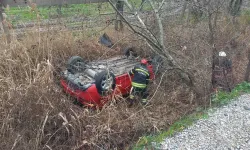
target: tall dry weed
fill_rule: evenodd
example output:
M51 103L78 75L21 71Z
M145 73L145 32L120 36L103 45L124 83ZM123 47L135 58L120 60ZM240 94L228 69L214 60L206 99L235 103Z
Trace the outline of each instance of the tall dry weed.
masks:
M90 149L110 149L117 148L122 149L128 147L142 135L147 132L157 132L161 129L169 125L172 121L178 119L183 114L191 110L189 103L174 107L182 102L177 94L174 96L164 94L165 90L159 90L156 94L160 96L152 99L152 105L144 108L139 105L128 109L126 101L122 99L112 102L103 109L94 111L78 107L72 104L72 99L63 93L61 89L57 84L59 73L63 69L68 58L74 55L78 55L83 57L88 60L108 57L122 53L117 49L110 50L98 44L98 38L87 39L83 39L73 36L72 32L51 31L50 33L44 32L39 35L35 32L27 32L25 36L20 40L13 40L9 46L5 42L1 42L0 57L0 91L1 133L0 137L1 141L0 145L1 149ZM130 37L120 44L121 47L128 45L136 39ZM118 36L110 32L109 35Z

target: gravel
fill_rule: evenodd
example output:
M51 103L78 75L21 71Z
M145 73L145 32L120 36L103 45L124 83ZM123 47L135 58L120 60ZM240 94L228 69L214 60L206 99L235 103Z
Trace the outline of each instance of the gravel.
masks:
M250 150L250 110L246 108L250 108L250 95L243 95L238 98L234 101L227 105L220 108L212 109L209 112L209 119L203 119L199 120L191 126L181 132L176 134L172 137L166 139L160 144L160 148L156 149L169 150Z

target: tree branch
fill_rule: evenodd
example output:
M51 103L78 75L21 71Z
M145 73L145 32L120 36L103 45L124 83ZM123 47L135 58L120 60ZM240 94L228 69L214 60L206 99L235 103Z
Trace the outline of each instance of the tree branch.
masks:
M140 32L135 30L132 26L126 19L116 8L113 3L109 0L109 2L113 8L121 17L124 21L129 27L133 32L141 36L145 39L146 39L146 41L148 45L151 49L155 51L155 49L149 44L151 43L156 49L157 47L157 52L159 53L161 49L162 48L158 46L158 43L151 39L147 36ZM146 32L148 30L144 28Z
M137 11L136 11L134 12L133 13L133 14L135 17L139 22L140 23L147 33L152 39L155 43L160 43L157 39L157 37L156 39L150 31L149 31L147 27L143 21L140 17ZM131 10L129 11L133 11L133 8L132 7L127 0L124 0L125 5Z
M159 13L159 9L156 9L154 5L152 0L149 0L150 4L153 9L155 13L159 28L160 32L159 30L159 36L161 47L162 47L165 52L166 50L166 48L164 44L164 32L162 23ZM163 0L161 4L163 5L165 0Z

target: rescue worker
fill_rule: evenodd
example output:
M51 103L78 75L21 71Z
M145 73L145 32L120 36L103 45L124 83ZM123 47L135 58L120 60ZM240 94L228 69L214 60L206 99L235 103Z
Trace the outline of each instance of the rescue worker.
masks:
M144 105L148 104L147 103L147 99L148 95L147 90L147 86L149 82L150 76L149 72L147 68L148 61L146 59L142 59L140 65L136 65L129 73L130 75L134 75L132 82L132 87L129 98L130 103L129 106L131 106L133 104L135 96L140 96L142 98L141 103Z
M231 92L232 72L232 62L227 56L226 52L222 51L220 51L218 55L219 56L214 59L214 63L213 78L212 83L215 89L220 88L228 91Z

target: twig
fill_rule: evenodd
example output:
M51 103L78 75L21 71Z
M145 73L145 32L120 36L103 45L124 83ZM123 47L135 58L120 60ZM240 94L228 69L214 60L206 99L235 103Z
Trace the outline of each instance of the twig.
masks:
M21 137L19 133L17 137L18 138L16 138L14 143L11 149L12 150L15 148L16 144L20 141Z
M159 83L153 95L150 99L149 101L151 101L153 99L157 92L162 82L164 76L167 72L168 71L173 70L177 70L175 69L180 70L180 68L168 68L170 69L166 69L162 75Z

